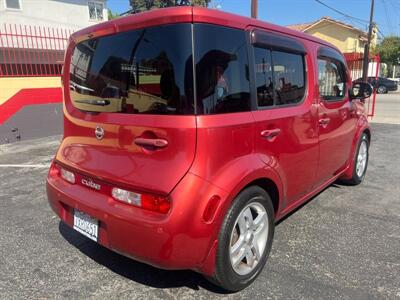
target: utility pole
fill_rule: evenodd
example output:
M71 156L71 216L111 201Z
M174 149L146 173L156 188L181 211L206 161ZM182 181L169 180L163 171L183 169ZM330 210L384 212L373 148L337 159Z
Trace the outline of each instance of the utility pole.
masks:
M374 0L371 0L371 4L370 17L369 23L368 40L364 50L363 70L363 81L365 81L367 80L369 65L369 56L371 40L372 36L372 32L374 25L373 21L374 7Z
M251 17L257 19L258 15L258 0L251 0Z

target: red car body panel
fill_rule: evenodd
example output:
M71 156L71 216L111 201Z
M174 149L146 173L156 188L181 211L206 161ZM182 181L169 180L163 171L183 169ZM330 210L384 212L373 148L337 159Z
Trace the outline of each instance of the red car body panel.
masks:
M72 225L74 208L82 211L99 220L99 243L115 251L144 262L166 269L193 269L209 275L213 275L218 233L226 213L235 197L244 187L260 179L272 182L277 191L276 220L278 220L341 176L351 178L357 142L362 132L369 131L369 125L363 111L363 105L357 101L349 101L348 97L339 102L328 103L319 98L316 56L320 46L335 48L328 43L299 32L252 19L203 8L179 7L148 12L117 19L87 28L73 34L66 54L63 81L64 86L69 86L69 71L72 51L77 43L89 38L158 25L176 23L207 23L247 30L258 28L290 36L298 40L307 50L306 63L308 72L306 94L301 104L273 109L213 115L167 116L116 114L85 114L71 104L69 87L64 89L64 138L54 160L60 165L84 176L140 192L147 192L168 197L171 201L171 208L168 214L163 215L124 204L115 200L109 195L105 195L83 186L69 183L50 172L47 181L47 192L50 205L65 223ZM154 135L168 140L168 147L159 151L146 151L133 143L136 137L150 137ZM205 220L204 213L212 197L217 195L220 200L213 211L211 219ZM262 131L277 128L282 132L276 139L270 140L259 137ZM104 128L105 134L102 140L95 139L93 132L99 123ZM326 127L321 127L319 122L322 117L331 119ZM348 75L347 89L352 85Z

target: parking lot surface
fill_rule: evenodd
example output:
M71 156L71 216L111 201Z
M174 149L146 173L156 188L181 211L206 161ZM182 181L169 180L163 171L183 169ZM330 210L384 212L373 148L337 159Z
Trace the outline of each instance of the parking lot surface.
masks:
M377 94L376 97L375 114L373 118L372 117L372 122L379 123L400 124L400 86L398 92L390 92L386 94Z
M48 166L57 148L59 137L55 137L0 146L0 299L43 298L69 298L174 299L246 298L261 299L277 298L284 299L362 299L373 298L400 299L400 125L373 124L373 134L368 171L365 180L361 185L354 187L335 184L325 190L277 225L271 256L260 277L246 290L233 294L225 294L192 271L165 271L134 261L112 252L84 237L61 223L48 206L45 193L45 180ZM140 243L141 236L130 237Z

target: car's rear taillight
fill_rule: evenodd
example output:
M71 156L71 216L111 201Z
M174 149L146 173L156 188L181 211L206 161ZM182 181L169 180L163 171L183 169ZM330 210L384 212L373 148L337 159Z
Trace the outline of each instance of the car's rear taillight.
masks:
M51 164L49 171L49 177L54 177L59 176L60 172L60 168L59 167L55 162L54 160Z
M75 175L74 173L67 170L61 167L60 170L61 178L62 178L67 181L73 184L75 184Z
M142 200L141 202L141 197L142 195L137 193L131 192L123 189L117 188L113 188L112 191L112 195L114 199L130 204L137 206L141 206Z
M51 165L49 172L49 177L60 177L64 180L72 184L75 184L76 182L76 177L74 173L70 171L65 169L55 162L54 161Z
M80 185L91 188L109 197L110 195L114 199L127 204L151 211L166 214L168 213L171 207L171 203L168 197L143 193L139 193L116 187L113 187L110 183L102 182L95 184L99 186L98 190L95 186L86 184L91 180L86 177L82 177L81 173L75 173L62 167L62 166L55 162L53 162L50 168L49 177L58 177L72 184Z
M166 214L170 210L171 204L168 198L162 196L146 194L142 194L133 192L119 188L114 187L112 190L112 197L117 200L128 204L143 208L144 209L161 213Z

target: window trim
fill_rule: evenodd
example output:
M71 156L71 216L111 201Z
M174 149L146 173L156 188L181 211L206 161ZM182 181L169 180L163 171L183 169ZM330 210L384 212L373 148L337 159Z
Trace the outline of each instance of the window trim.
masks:
M88 2L87 0L87 5L89 17L89 21L94 22L100 22L105 21L104 12L105 7L104 2L100 1L93 0L89 0ZM89 3L98 4L100 4L102 7L102 19L95 18L95 19L90 18L90 12ZM97 11L96 9L96 5L95 8L96 12ZM96 15L97 17L97 14Z
M194 111L188 113L172 114L147 113L133 113L117 112L97 111L93 111L85 110L77 106L76 105L75 101L70 93L69 97L68 97L73 110L78 111L81 113L90 114L100 114L105 113L111 115L117 114L122 115L130 115L134 116L137 115L169 116L181 117L184 116L195 116ZM114 35L103 35L98 37L94 37L82 40L73 45L72 53L70 58L68 62L68 84L72 83L71 76L74 52L77 47L81 44L97 39L112 37ZM134 31L142 31L145 29L156 29L162 27L182 26L183 25L188 26L192 25L192 29L194 24L187 22L183 22L179 23L170 23L157 25L144 28L137 28L119 32L115 34L124 34ZM193 84L193 89L195 89L194 82ZM176 29L173 33L176 34ZM191 54L192 58L193 58L193 53Z
M341 63L344 65L346 65L346 64L342 56L336 51L332 49L325 47L320 47L318 50L317 58L323 57L328 58L339 61Z
M300 53L297 51L284 50L280 47L274 47L270 45L261 45L252 43L252 45L250 45L251 51L250 50L252 60L251 64L252 68L251 73L254 74L252 89L252 93L254 93L255 103L255 107L258 111L274 109L287 108L298 106L302 105L305 101L308 95L308 91L309 81L307 76L308 72L307 55L309 54L306 52ZM270 106L258 106L258 100L256 88L256 74L254 49L259 48L269 50L271 51L271 62L274 67L274 63L272 59L272 52L275 51L292 54L296 54L301 56L303 61L303 74L305 81L305 90L304 94L302 98L299 102L280 105L275 104L276 89L274 85L274 104ZM272 72L274 81L275 83L275 77L274 72L272 67Z
M303 44L296 39L280 34L275 33L267 31L263 31L258 29L256 29L251 32L251 42L253 46L265 48L266 47L270 47L276 50L280 50L284 52L288 52L298 54L306 54L307 52Z
M23 7L22 6L22 0L17 0L19 4L19 8L11 8L7 7L7 2L8 1L4 0L4 6L6 10L13 11L22 11Z
M317 81L318 87L319 99L323 101L328 103L332 103L341 102L347 99L347 95L348 91L347 86L347 81L346 66L343 62L342 60L337 59L330 56L323 55L317 55L317 74L318 72ZM339 64L342 68L344 72L343 73L344 92L342 97L338 97L331 99L326 99L321 95L320 90L319 77L318 62L320 60L324 60L330 62L335 62ZM321 52L319 51L318 50L318 54Z
M245 29L241 29L233 27L211 23L203 23L199 22L195 23L191 23L195 26L192 28L196 28L196 25L206 25L215 27L220 28L239 31L244 34L245 40L244 46L246 51L246 59L248 67L249 75L249 109L244 111L229 112L219 113L207 113L209 114L200 113L197 108L197 104L199 100L197 96L197 79L195 79L194 84L195 97L196 101L195 114L197 116L213 116L231 114L248 113L255 110L254 94L253 90L254 84L254 77L253 73L254 69L252 61L251 61L253 53L251 51L251 41L249 31ZM192 35L194 45L193 44L193 55L192 55L194 78L196 77L196 69L197 49L195 49L196 37L194 29Z

